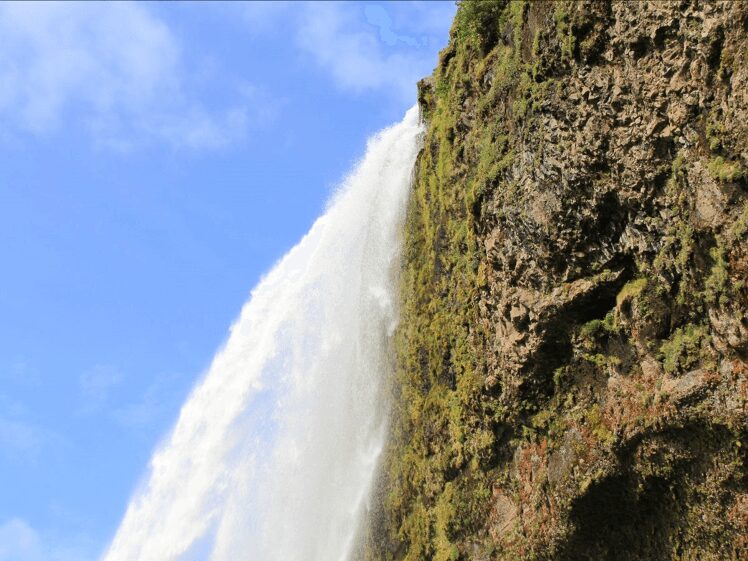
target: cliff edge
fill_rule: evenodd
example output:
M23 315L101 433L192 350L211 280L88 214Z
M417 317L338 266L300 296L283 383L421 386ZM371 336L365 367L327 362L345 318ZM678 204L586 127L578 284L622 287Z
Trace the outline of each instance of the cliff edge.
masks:
M748 558L748 284L748 2L680 0L669 2L462 2L435 74L419 83L419 101L428 126L408 210L402 277L401 323L396 339L398 366L392 385L394 421L362 558L380 561L536 560L723 560Z

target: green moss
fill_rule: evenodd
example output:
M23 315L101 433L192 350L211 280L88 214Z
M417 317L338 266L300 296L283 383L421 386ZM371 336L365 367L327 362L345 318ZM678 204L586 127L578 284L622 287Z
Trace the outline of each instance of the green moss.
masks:
M664 370L669 373L675 373L689 369L699 363L702 356L702 345L707 342L709 337L707 326L690 324L684 327L676 329L672 336L661 345L660 352Z
M475 42L484 46L490 43L496 32L496 21L502 17L505 8L510 0L464 0L458 3L460 8L455 17L454 27L456 35L461 42Z
M704 296L706 301L711 304L723 304L727 303L728 295L728 283L729 279L725 257L725 250L723 246L718 245L710 250L710 255L712 259L712 267L709 275L705 282Z
M432 558L444 561L454 561L459 555L454 539L482 519L487 497L482 491L495 440L493 427L503 413L497 408L492 415L476 409L485 373L484 334L477 327L476 292L485 280L473 221L472 206L485 188L511 160L511 154L503 153L507 141L494 132L485 133L480 142L481 163L466 176L460 174L455 118L465 86L448 65L437 71L438 92L409 205L405 236L404 264L401 277L401 326L395 340L398 362L393 386L396 419L388 462L389 491L385 508L397 523L397 539L406 546L408 560ZM483 18L493 17L504 3L462 4L456 25L473 36L454 53L453 64L461 65L475 46L481 47ZM468 187L464 190L454 189L456 181ZM457 480L447 476L459 472Z
M603 324L602 320L595 319L588 322L581 327L580 332L580 336L583 338L596 338L603 330Z
M647 278L638 278L627 283L621 290L616 297L616 304L619 309L622 304L628 300L634 299L638 297L647 285Z
M553 382L557 392L558 391L563 388L563 387L569 378L568 367L562 366L555 369L553 375Z
M712 159L708 165L708 169L712 177L717 180L723 182L729 182L739 180L746 176L746 172L741 166L740 162L725 160L721 155Z
M689 300L693 300L694 293L698 292L693 274L692 260L694 255L695 241L695 233L690 223L688 210L684 207L678 220L674 220L663 239L663 244L653 262L654 270L669 277L676 279L678 288L675 300L678 305L685 306Z
M407 536L408 543L409 547L403 561L420 561L430 556L432 551L431 542L431 534L428 513L423 505L419 502L414 504L403 521L400 527L399 537L403 539Z
M685 176L686 164L685 159L683 155L679 153L673 161L671 166L673 178L682 180Z
M531 426L536 429L546 429L553 416L553 412L549 409L546 409L541 411L532 417L531 422Z
M435 510L435 552L434 561L455 561L459 556L459 552L454 544L450 541L449 536L451 533L451 525L457 513L454 494L454 486L452 482L448 482L438 500Z
M588 340L595 340L606 335L614 334L618 332L618 327L615 320L615 315L614 311L610 311L602 320L598 319L594 319L582 325L579 331L580 338Z
M620 364L620 360L618 357L612 356L607 355L599 353L595 354L584 353L580 356L585 360L601 368L606 368L609 366L616 366Z
M559 1L555 3L554 15L554 19L556 30L557 39L559 43L561 51L561 57L562 61L568 61L573 58L576 42L572 29L571 21L568 2L564 1Z
M722 143L722 138L724 134L724 126L722 122L718 120L716 111L712 110L708 115L705 132L710 150L715 151L721 147Z
M585 420L593 436L604 445L607 446L611 445L614 441L614 435L607 425L605 424L599 405L595 404L586 413Z
M748 203L745 203L743 207L742 211L739 217L731 228L731 233L733 237L737 240L741 240L745 237L748 232Z

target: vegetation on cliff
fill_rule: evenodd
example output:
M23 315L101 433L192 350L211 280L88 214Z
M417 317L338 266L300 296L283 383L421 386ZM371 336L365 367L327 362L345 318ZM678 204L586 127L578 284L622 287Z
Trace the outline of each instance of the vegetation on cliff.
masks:
M393 427L362 558L381 561L539 559L739 559L748 556L747 404L748 400L748 285L748 4L737 2L535 2L503 1L462 2L435 74L419 84L419 101L429 126L417 167L406 227L397 371L392 383Z

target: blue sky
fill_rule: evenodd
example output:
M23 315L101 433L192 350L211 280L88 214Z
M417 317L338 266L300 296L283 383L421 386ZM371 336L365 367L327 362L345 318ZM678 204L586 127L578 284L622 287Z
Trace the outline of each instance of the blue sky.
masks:
M364 151L367 136L399 119L415 100L415 81L430 73L445 42L455 8L453 3L363 3L151 4L0 4L0 431L0 561L93 561L109 541L156 445L171 426L187 393L209 364L254 284L304 233L322 210L334 187Z

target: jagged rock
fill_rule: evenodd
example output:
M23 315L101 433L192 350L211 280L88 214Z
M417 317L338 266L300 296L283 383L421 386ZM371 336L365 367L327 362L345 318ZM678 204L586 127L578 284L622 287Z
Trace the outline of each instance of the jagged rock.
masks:
M748 206L748 2L686 0L649 2L501 2L463 2L434 76L420 84L419 102L429 124L409 206L402 277L402 316L397 338L398 370L392 384L395 415L370 533L361 557L373 560L719 560L748 558Z

